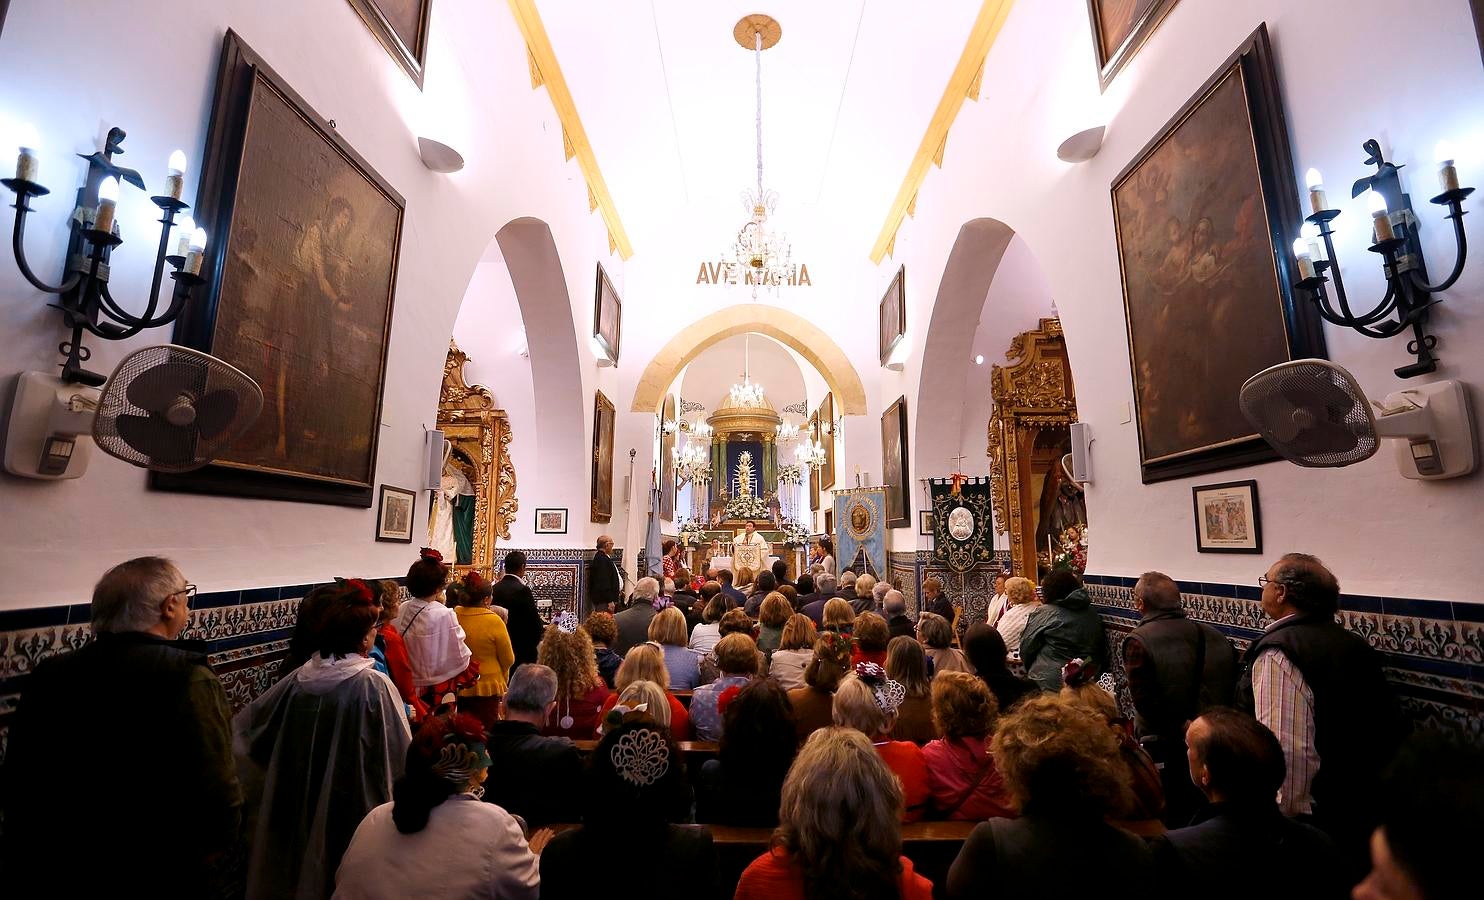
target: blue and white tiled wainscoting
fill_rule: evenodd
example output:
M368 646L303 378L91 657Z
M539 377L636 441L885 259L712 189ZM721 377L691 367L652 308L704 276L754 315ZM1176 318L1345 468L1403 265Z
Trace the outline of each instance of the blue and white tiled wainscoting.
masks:
M942 582L944 592L954 604L961 607L960 624L966 628L967 623L985 620L989 601L994 596L994 579L1008 563L1009 551L996 551L993 561L979 564L964 574L957 573L935 559L932 550L894 551L889 556L890 576L893 584L905 595L910 613L915 617L920 605L920 586L928 577L936 577Z
M1387 675L1399 694L1404 709L1418 726L1462 730L1477 740L1484 740L1484 604L1342 594L1340 618L1343 625L1362 636L1384 656ZM1267 624L1258 602L1261 590L1255 585L1179 582L1185 609L1194 618L1218 628L1243 652ZM1089 575L1084 579L1093 602L1107 626L1114 673L1121 687L1124 683L1121 654L1122 636L1137 626L1139 619L1133 608L1132 588L1137 578Z
M595 553L593 548L583 549L526 549L527 563L526 578L539 604L549 600L552 605L541 607L542 615L549 620L563 611L570 611L580 618L585 617L586 607L584 602L587 592L587 568ZM496 579L503 577L503 561L506 554L517 548L496 548ZM622 565L623 550L615 548L614 555Z

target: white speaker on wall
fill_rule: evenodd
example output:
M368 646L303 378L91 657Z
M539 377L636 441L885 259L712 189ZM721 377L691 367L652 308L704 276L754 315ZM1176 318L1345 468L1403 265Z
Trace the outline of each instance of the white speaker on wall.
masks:
M439 430L426 430L425 435L425 478L422 488L426 490L435 490L439 488L441 480L447 443L444 433Z
M1090 467L1090 445L1092 441L1090 426L1086 423L1079 422L1071 424L1070 429L1072 465L1070 474L1073 481L1083 484L1092 482Z

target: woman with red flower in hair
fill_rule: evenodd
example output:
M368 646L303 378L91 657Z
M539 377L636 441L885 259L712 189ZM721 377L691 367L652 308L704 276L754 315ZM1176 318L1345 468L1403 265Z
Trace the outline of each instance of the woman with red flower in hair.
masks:
M458 709L475 715L487 728L499 719L499 703L506 690L510 670L515 661L515 656L505 621L491 608L492 585L475 571L470 571L462 581L449 585L447 595L454 604L458 622L464 633L465 643L478 667L478 680L458 692Z
M426 701L435 707L442 703L446 693L473 685L478 677L477 667L470 673L472 655L455 612L444 604L443 592L448 581L449 568L437 550L423 547L419 560L410 567L405 583L412 598L401 605L396 625L404 640L412 666L414 683Z

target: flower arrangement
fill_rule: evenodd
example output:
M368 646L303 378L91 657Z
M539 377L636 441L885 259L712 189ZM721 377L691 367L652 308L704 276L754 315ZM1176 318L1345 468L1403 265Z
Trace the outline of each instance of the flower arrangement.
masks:
M1057 541L1054 549L1050 552L1048 561L1051 569L1065 569L1073 571L1080 576L1085 572L1087 562L1088 540L1088 525L1070 526L1062 532Z
M771 518L771 514L765 501L761 498L754 495L742 495L730 499L724 508L723 515L725 519L738 519L767 520Z
M785 464L778 467L778 482L783 485L796 485L802 483L802 471L800 466L796 464Z
M681 518L678 523L678 536L683 546L699 542L705 529L705 523L697 519L691 518Z
M811 537L811 531L805 523L792 519L783 521L781 529L786 547L792 547L806 545Z

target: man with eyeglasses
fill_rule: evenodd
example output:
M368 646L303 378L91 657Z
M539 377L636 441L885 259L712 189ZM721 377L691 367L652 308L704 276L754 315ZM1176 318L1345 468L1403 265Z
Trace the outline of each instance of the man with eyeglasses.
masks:
M1381 657L1360 635L1348 631L1335 620L1339 607L1339 582L1318 558L1307 554L1289 553L1277 560L1259 580L1263 613L1273 620L1247 651L1238 685L1238 704L1276 734L1283 749L1288 771L1279 794L1280 808L1288 816L1309 816L1330 835L1353 866L1364 866L1366 842L1376 823L1371 793L1406 732L1394 693L1384 675Z
M80 649L43 659L25 682L11 732L4 774L6 889L18 897L52 895L61 879L78 895L146 892L153 897L209 896L214 886L230 878L226 863L237 843L242 797L231 752L230 715L226 695L199 642L179 642L196 589L169 560L146 556L114 566L95 585L91 607L92 640ZM77 848L85 848L85 864L78 865Z

